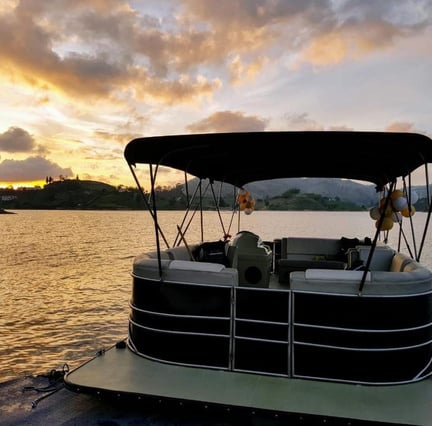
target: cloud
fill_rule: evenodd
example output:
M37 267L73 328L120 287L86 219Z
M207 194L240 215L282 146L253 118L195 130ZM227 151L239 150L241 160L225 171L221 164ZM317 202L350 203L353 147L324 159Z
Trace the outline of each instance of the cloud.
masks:
M308 36L303 39L296 54L297 58L295 65L297 66L301 63L309 63L315 66L325 66L338 64L347 60L357 60L371 54L389 51L400 45L403 40L410 40L416 45L415 37L424 33L431 27L432 20L430 0L421 0L409 3L399 0L388 2L378 2L349 0L341 2L334 2L332 10L327 15L327 19L320 24L312 25ZM420 56L425 55L419 49L416 53Z
M224 132L247 131L258 131L265 130L268 123L265 119L255 116L248 116L241 112L221 111L215 113L204 119L190 125L186 128L193 133L210 132Z
M333 131L350 131L354 130L353 128L345 125L332 125L326 126L310 117L308 113L300 113L298 114L286 114L283 118L285 122L286 128L293 131L322 131L326 130Z
M375 22L350 23L350 25L332 29L311 39L309 43L299 55L302 61L308 62L314 65L330 65L339 63L347 59L357 59L368 54L378 51L389 49L394 46L396 38L403 36L403 31L390 23L373 21Z
M390 124L389 124L385 130L391 132L414 132L414 124L409 122L395 122Z
M36 145L33 137L26 131L20 128L16 127L11 127L5 132L0 134L0 151L13 153L20 152L31 152L35 149Z
M184 2L188 15L200 21L206 21L211 23L215 28L227 28L231 31L240 33L245 30L268 27L276 24L294 20L300 17L307 17L307 19L316 22L322 22L325 17L331 12L331 3L327 1L317 0L281 0L277 1L271 0L220 0L216 1L186 0Z
M95 129L94 134L96 138L100 138L102 140L112 142L121 146L122 146L126 145L129 141L135 138L142 136L141 134L135 133L115 133L109 132L102 130L96 130Z
M416 128L428 128L427 90L431 55L432 15L431 0L395 0L384 2L348 0L148 0L144 2L123 0L7 0L0 3L0 83L3 89L2 129L9 129L0 135L0 158L24 159L23 154L48 158L60 164L68 157L68 165L81 175L95 171L100 175L115 176L123 145L135 136L179 132L185 129L191 132L265 130L271 128L288 128L294 130L369 128L380 129L399 118L415 122ZM402 128L402 123L392 123L389 128Z
M243 63L239 55L236 55L228 64L229 73L230 75L229 79L231 84L243 84L247 83L255 78L265 66L269 61L267 57L263 56L258 57L248 63Z
M46 153L47 149L43 146L36 143L34 137L25 130L21 128L17 127L11 127L5 132L0 134L0 152L17 153L35 153L41 155Z
M307 113L299 113L297 114L286 114L284 119L289 130L298 130L300 131L307 130L319 131L324 130L324 126L311 118L309 116Z
M188 35L170 34L148 26L148 22L159 22L141 16L124 2L105 2L95 1L81 2L59 1L51 3L22 1L9 13L0 14L0 56L2 71L13 79L18 79L35 88L56 90L73 97L86 98L90 97L117 100L130 96L147 101L155 99L159 102L172 103L174 98L181 102L189 102L193 99L212 93L220 87L219 79L208 79L200 74L185 76L178 72L189 67L180 59L182 53L195 50L195 38ZM174 71L168 75L166 71L167 66ZM69 13L64 13L66 7Z
M0 66L11 78L18 79L33 87L52 89L83 100L90 97L114 101L133 99L139 102L158 102L172 105L177 102L191 103L213 95L228 81L232 83L254 78L267 66L285 57L298 56L297 63L309 62L314 65L336 64L347 58L352 58L389 47L398 39L423 31L431 20L426 1L416 2L417 8L408 8L403 1L381 2L334 2L318 0L220 0L216 1L186 0L167 3L158 7L166 12L166 16L157 15L152 2L146 9L142 4L118 0L59 0L52 2L21 0L12 8L0 10Z
M70 168L63 168L56 164L40 156L34 156L21 161L8 159L0 163L0 181L13 183L14 182L29 182L41 180L44 180L46 176L57 177L61 175L65 177L70 177L74 175Z

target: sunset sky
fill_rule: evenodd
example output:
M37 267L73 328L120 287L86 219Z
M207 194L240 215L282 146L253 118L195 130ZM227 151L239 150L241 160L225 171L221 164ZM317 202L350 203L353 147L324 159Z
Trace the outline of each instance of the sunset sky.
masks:
M45 184L46 176L97 180L116 185L134 185L123 155L125 144L134 137L169 134L229 131L278 130L372 130L413 131L432 136L432 0L333 0L146 0L138 1L104 0L0 0L0 186Z

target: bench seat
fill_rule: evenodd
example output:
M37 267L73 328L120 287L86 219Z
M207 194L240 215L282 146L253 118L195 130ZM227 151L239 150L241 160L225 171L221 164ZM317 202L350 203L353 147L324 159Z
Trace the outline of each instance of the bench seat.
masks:
M160 275L158 259L150 257L147 253L136 257L133 266L133 275L137 277L152 280L159 280L168 282L191 283L195 284L233 286L238 284L238 273L237 269L225 267L221 264L206 262L199 262L184 260L179 260L161 259L162 278Z
M374 270L367 272L362 294L366 296L369 295L404 295L428 293L432 291L432 272L403 253L398 253L393 257L392 264L389 271L376 271ZM290 277L290 288L294 291L300 291L326 293L334 293L350 295L357 295L364 271L347 270L307 269L309 270L291 272Z

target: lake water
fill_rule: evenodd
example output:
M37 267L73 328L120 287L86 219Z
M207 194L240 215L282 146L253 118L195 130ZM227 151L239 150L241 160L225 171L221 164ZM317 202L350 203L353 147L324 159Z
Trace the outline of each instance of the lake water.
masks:
M38 211L19 210L13 215L0 215L0 382L31 374L44 374L53 369L61 369L66 363L71 369L91 358L101 349L109 347L127 336L132 263L135 255L155 247L152 224L148 211ZM374 222L367 212L256 212L250 215L235 215L230 233L235 235L238 220L241 216L241 228L258 233L266 242L282 236L357 237L373 236L375 229ZM172 244L176 224L181 224L182 212L161 212L159 218L162 228L171 223L172 232L165 235ZM203 236L205 240L217 240L223 236L218 227L219 217L214 211L205 214L205 225L214 232ZM432 246L430 240L423 250L422 262L432 268ZM425 221L425 213L416 213L414 221L420 225ZM187 238L191 242L200 240L200 234L194 230ZM231 214L224 211L222 215L227 231ZM396 243L397 231L390 232L390 243Z

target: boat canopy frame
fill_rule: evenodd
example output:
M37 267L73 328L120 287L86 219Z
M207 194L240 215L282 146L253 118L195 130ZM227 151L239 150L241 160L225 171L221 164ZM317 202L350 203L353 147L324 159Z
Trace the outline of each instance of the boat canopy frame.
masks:
M428 205L428 215L418 250L415 242L412 218L409 216L414 249L413 253L402 227L402 222L398 220L399 230L398 250L403 239L411 256L419 262L432 212L432 201L429 190L428 164L432 163L432 140L426 136L417 133L393 132L334 131L262 131L258 132L243 132L188 134L142 137L134 139L127 144L123 153L154 222L160 271L162 275L160 259L160 235L168 248L170 247L157 220L157 203L155 189L156 178L159 167L163 166L184 172L187 204L184 218L181 225L177 225L178 232L174 245L182 241L187 245L184 234L189 224L185 225L188 214L192 211L190 222L199 207L202 221L202 181L210 181L203 193L210 187L225 238L229 238L229 230L225 229L213 185L216 181L222 184L229 184L240 190L250 183L264 180L288 178L341 178L373 183L377 193L381 193L385 200L384 208L390 204L390 196L401 178L404 192L408 195L408 204L411 209L411 174L424 165ZM148 164L151 187L149 201L143 190L134 169L138 164ZM359 289L360 295L379 235L384 215L381 214ZM190 197L187 176L197 177L200 181ZM199 195L198 205L192 210L193 200ZM233 216L239 205L233 204ZM386 242L388 234L387 230L383 235ZM202 223L200 237L204 238Z
M432 163L432 141L426 136L414 133L342 131L265 131L255 132L212 133L156 136L133 139L125 148L124 155L128 164L135 165L139 163L170 167L200 178L229 183L240 188L248 183L264 180L295 177L342 178L370 182L376 185L377 190L400 177L405 177L424 164Z

